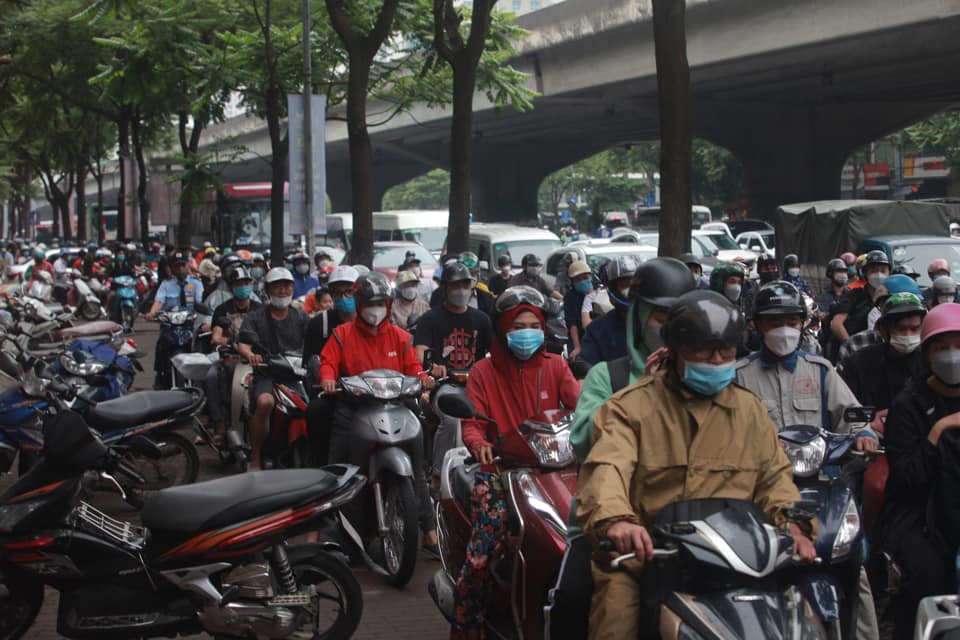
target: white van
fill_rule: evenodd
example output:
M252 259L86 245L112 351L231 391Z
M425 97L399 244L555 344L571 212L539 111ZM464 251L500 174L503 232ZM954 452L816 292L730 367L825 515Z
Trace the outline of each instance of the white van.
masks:
M318 246L324 246L338 248L348 252L352 245L352 231L353 213L329 213L326 215L327 231L326 235L317 235L315 243Z
M477 254L479 260L486 263L486 270L480 276L485 279L497 271L497 260L503 254L509 255L513 264L515 273L519 272L523 256L531 253L537 255L544 264L552 252L562 246L559 237L550 231L534 227L526 227L509 224L493 223L475 223L470 225L469 234L469 249Z
M374 212L373 217L374 237L376 241L409 241L418 242L430 251L438 259L443 249L447 233L449 214L448 210L396 210L390 211Z

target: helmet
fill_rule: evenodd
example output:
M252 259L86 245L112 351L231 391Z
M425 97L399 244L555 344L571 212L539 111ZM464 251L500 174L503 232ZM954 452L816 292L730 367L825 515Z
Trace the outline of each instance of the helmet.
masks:
M827 262L826 268L826 277L828 278L832 277L833 273L839 271L846 272L847 266L843 260L839 258L835 258Z
M313 257L315 262L319 258L331 259L329 252L325 249L321 249L316 250Z
M807 306L799 291L793 284L783 281L775 281L764 285L757 292L754 301L754 317L772 316L797 315L806 320L807 312Z
M903 293L908 293L919 296L923 296L915 280L905 275L899 274L897 275L889 276L883 283L882 287L886 290L889 295L893 295Z
M944 271L949 274L951 271L950 266L947 260L942 258L932 260L927 269L928 275L935 273L939 271Z
M710 289L719 293L723 292L725 281L731 277L737 276L746 280L746 274L742 266L737 263L729 262L720 262L713 269L710 276Z
M924 319L921 331L921 344L925 346L930 339L941 334L960 331L960 304L952 303L939 304L929 312Z
M290 271L284 267L274 267L269 270L266 275L264 281L266 285L268 285L279 282L294 282L293 277Z
M458 259L459 262L470 270L477 269L479 265L479 260L478 255L470 251L460 252Z
M362 275L370 273L370 268L365 265L361 264L357 264L352 266L357 271L358 275Z
M495 309L495 316L498 317L502 314L511 310L523 304L530 305L545 312L546 306L546 299L541 292L531 287L524 285L518 285L506 289L497 299Z
M351 266L347 265L340 265L335 268L331 274L327 284L329 286L338 283L344 283L355 284L360 276L358 270Z
M758 271L761 267L768 266L772 266L776 267L778 272L779 272L780 267L778 262L774 256L765 253L758 257L757 262L757 267Z
M241 261L246 264L249 264L253 262L253 254L249 250L241 249L230 255L235 256Z
M290 257L291 263L295 264L299 262L310 262L310 260L306 254L302 252L298 252Z
M523 256L521 264L522 267L531 266L539 266L543 264L539 257L535 254L530 253Z
M640 301L654 306L667 308L674 304L678 297L694 289L696 284L691 277L689 268L678 259L667 257L657 257L642 263L635 271L630 287L629 297L631 301Z
M230 253L222 258L220 262L221 267L225 269L232 264L240 264L241 260L237 253Z
M797 268L801 265L798 256L795 254L789 254L784 258L783 265L784 270L791 268Z
M498 257L497 262L498 267L502 267L508 265L512 265L512 260L509 254L503 254Z
M582 275L592 273L590 268L585 261L577 260L571 262L567 269L567 275L571 280Z
M872 265L878 264L890 266L890 260L885 251L879 250L872 250L866 254L864 268L867 268Z
M895 266L892 272L895 275L905 275L916 281L921 275L913 266L908 263L902 263Z
M407 270L402 270L398 272L396 278L395 283L398 287L402 285L410 283L414 283L418 281L418 279L415 274L411 271Z
M464 264L458 262L444 267L441 277L441 285L457 282L468 281L472 281L473 279L469 268Z
M742 314L726 297L713 291L701 290L694 290L679 297L669 311L667 320L661 331L665 345L673 351L690 350L697 350L718 344L737 345L745 328L745 322Z
M639 261L631 255L626 254L618 256L604 263L601 273L601 280L609 287L614 281L625 278L632 278L636 271L640 265ZM689 268L686 271L686 277L690 279Z
M956 294L957 288L956 282L949 276L940 276L934 280L932 287L933 292L935 296L942 295Z
M377 302L389 302L392 297L392 292L390 284L387 278L384 274L374 271L360 276L357 281L357 289L355 296L358 306L368 305Z
M242 280L252 280L253 278L247 269L243 266L238 266L233 268L230 274L227 278L227 280L230 284Z
M188 256L184 253L179 251L172 254L169 262L173 265L181 265L186 264L189 260ZM99 258L101 251L109 252L107 250L101 250L97 252Z
M892 319L900 316L918 314L922 316L926 316L926 309L920 296L915 295L911 293L898 293L890 296L883 305L882 310L882 320Z
M702 268L702 264L699 258L698 258L692 253L684 253L679 255L677 259L679 260L689 267L690 266L695 265Z
M856 263L857 256L851 252L845 252L840 255L840 259L844 262L847 267L852 266Z
M252 254L252 258L251 258L253 262L265 262L264 255L265 254L255 252L253 253Z

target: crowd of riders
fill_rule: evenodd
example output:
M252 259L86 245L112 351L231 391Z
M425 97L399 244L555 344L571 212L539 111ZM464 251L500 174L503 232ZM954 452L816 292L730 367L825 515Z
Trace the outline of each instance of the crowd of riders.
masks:
M918 273L878 249L859 256L847 252L826 263L824 273L802 273L799 256L760 256L755 272L738 262L716 264L709 273L692 253L638 263L623 255L596 268L571 258L556 283L543 274L543 261L534 254L498 257L496 273L484 283L472 251L443 257L432 278L425 277L415 253L409 252L393 278L360 265L338 264L328 252L293 253L272 269L269 254L240 250L125 244L57 248L10 241L0 253L4 270L31 261L25 280L44 270L56 279L70 268L92 278L156 271L159 282L146 317L204 302L199 330L210 332L212 347L232 347L251 364L293 351L314 364L318 390L308 406L308 428L314 465L354 460L347 443L353 407L335 394L338 378L384 367L422 378L424 390L454 373L467 373L466 394L484 420L463 420L460 437L480 467L473 489L473 529L467 561L458 574L453 638L481 637L490 570L509 527L504 487L493 463L505 441L504 432L552 408L576 411L570 438L580 465L576 506L571 515L571 543L593 552L607 539L616 551L593 554L590 638L638 637L646 615L638 581L605 565L606 556L634 551L637 572L652 555L651 523L661 509L680 498L738 497L756 502L775 525L789 529L801 560L813 561L817 522L792 521L784 508L800 497L776 433L789 425L810 424L855 436L855 447L869 457L884 447L890 469L878 523L868 534L872 549L885 555L899 579L887 609L899 638L910 635L920 598L953 590L957 579L954 558L960 539L960 309L953 265L941 258L928 264L929 286L921 287ZM444 453L457 445L458 435L425 403L417 409L435 428L416 453L416 483L424 550L439 556L431 499ZM257 469L275 401L271 381L258 371L250 384L251 465ZM863 570L857 594L857 637L879 637L878 613L868 574ZM209 416L219 434L225 429L223 367L213 367L207 381ZM871 423L849 423L844 409L863 405L878 410ZM559 344L547 326L556 315L564 318L567 334Z

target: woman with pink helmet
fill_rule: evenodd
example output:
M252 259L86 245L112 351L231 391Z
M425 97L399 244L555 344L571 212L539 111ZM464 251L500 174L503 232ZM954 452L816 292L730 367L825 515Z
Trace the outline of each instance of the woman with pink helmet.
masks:
M953 591L955 584L954 559L960 539L960 304L947 303L936 306L925 318L921 330L921 347L926 370L922 377L910 379L890 407L885 430L885 441L890 470L883 507L878 522L878 539L883 550L892 556L902 572L902 586L893 601L896 629L894 637L910 637L918 604L923 597Z

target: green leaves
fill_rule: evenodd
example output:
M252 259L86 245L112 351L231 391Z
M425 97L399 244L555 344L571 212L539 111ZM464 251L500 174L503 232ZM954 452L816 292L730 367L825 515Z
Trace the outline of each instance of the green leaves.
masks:
M960 112L952 111L933 116L904 130L906 136L918 149L922 154L943 154L947 156L952 166L960 166Z

